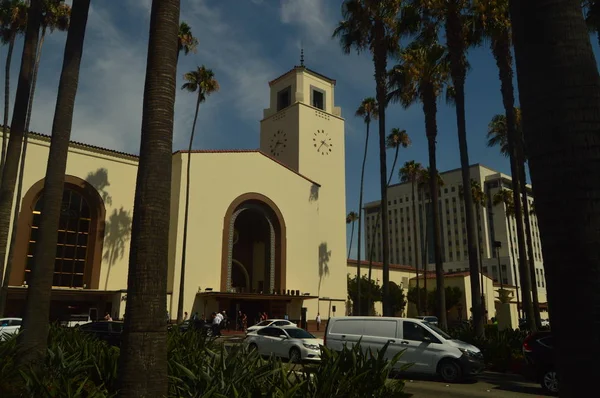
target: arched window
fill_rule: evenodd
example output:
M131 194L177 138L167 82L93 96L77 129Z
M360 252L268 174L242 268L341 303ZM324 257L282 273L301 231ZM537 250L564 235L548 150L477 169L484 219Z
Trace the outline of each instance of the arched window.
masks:
M92 217L88 201L79 193L72 189L66 188L63 194L54 267L53 286L60 287L83 288L86 283L86 272L89 268L87 263L89 258L88 253L92 223ZM33 259L36 244L39 234L43 195L42 193L34 207L29 240L25 273L25 281L28 280L33 264Z

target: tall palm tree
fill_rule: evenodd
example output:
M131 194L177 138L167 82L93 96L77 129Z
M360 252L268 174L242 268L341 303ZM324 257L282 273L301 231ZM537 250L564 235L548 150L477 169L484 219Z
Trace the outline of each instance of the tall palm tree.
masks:
M177 322L179 323L183 321L184 299L185 271L187 246L187 238L189 206L192 147L199 108L200 104L206 101L206 97L219 90L219 85L212 70L207 68L203 65L195 70L189 72L184 75L184 80L187 82L183 84L182 89L192 93L197 93L197 100L188 149L187 161L184 224L182 250L181 269L177 315Z
M333 37L338 37L344 53L349 54L353 48L358 52L369 51L372 56L375 70L376 98L379 109L379 148L382 232L383 270L383 314L387 316L393 316L389 292L389 232L387 202L387 178L385 109L387 105L387 63L390 56L398 52L400 39L403 33L400 16L403 0L345 0L342 6L342 15L344 20L340 22L333 33Z
M8 48L5 67L5 81L4 104L3 129L2 146L0 160L0 173L4 169L7 147L7 135L8 121L10 110L10 72L15 41L18 34L24 32L27 22L28 6L21 0L5 0L0 4L1 30L0 38L3 45L8 45ZM0 271L0 278L2 273Z
M423 13L427 15L428 19L444 25L447 46L449 55L450 73L453 89L453 101L455 105L456 113L462 180L463 186L469 186L471 177L468 151L465 106L465 83L468 64L466 55L468 47L476 41L471 26L472 16L469 11L470 1L466 0L433 0L420 2L423 7ZM479 277L474 214L473 209L473 201L470 190L466 190L464 196L468 255L472 296L481 297L481 289ZM477 335L484 335L482 306L475 306L473 310L473 319Z
M520 108L514 108L515 118L515 133L517 137L515 145L509 145L509 130L506 115L495 115L488 125L487 140L488 147L500 145L500 152L505 156L510 156L513 188L513 194L516 198L515 215L517 226L517 235L519 247L519 271L529 273L529 281L530 289L522 288L528 292L531 291L532 300L528 301L525 313L533 312L533 316L526 320L530 329L534 330L541 328L541 320L536 280L535 261L527 190L525 170L526 160L525 146L523 140ZM512 68L510 73L511 79L510 83L512 86ZM522 227L523 221L525 225L524 232ZM513 171L513 162L516 162L515 166ZM522 195L522 201L517 199ZM527 253L525 249L525 242L527 246ZM525 233L524 237L520 234ZM511 148L513 152L511 157Z
M405 129L393 128L390 133L386 139L386 148L395 150L394 157L390 173L392 176L395 172L395 168L397 161L400 147L406 148L412 143Z
M417 309L417 314L421 314L419 275L418 268L418 256L419 252L418 247L418 239L416 239L417 229L416 202L415 190L416 190L419 174L422 169L421 164L412 160L404 163L403 167L399 171L400 181L404 183L410 183L411 185L412 222L414 253L414 264L416 271L416 277L417 301L416 305Z
M41 16L41 0L31 0L26 25L24 44L13 112L12 116L11 129L1 178L0 191L0 259L4 259L6 255L16 182L25 128L27 110L29 105L32 71L34 66L37 49L38 38ZM4 261L0 261L0 276L4 274Z
M517 129L518 122L516 117L514 105L514 95L511 44L511 30L508 6L509 0L500 0L493 3L486 0L474 0L472 4L473 12L477 26L476 29L480 30L484 37L489 39L491 50L498 68L501 85L501 92L506 118L506 145L510 160L517 225L517 238L520 249L519 268L524 274L529 271L530 281L524 280L524 286L530 285L533 295L533 305L529 299L526 304L533 307L526 310L529 315L533 311L533 317L527 318L527 322L531 330L535 330L541 326L541 321L537 291L533 245L527 207L528 203L525 180L524 160L524 151L522 143L522 136ZM524 212L526 216L525 221L528 234L529 264L527 260L525 241L525 232L523 228ZM523 202L521 204L521 193Z
M356 111L355 116L362 118L366 126L366 130L364 150L361 171L359 194L359 214L362 214L364 183L364 177L370 133L370 125L372 120L377 120L379 113L377 102L374 97L368 97L363 99ZM361 273L362 226L362 217L358 216L358 230L357 261L357 315L362 315L361 301L361 285L360 281ZM370 268L369 270L369 278L370 276Z
M359 218L360 217L358 213L354 211L350 211L352 212L349 212L346 219L346 223L352 225L351 230L351 234L350 241L348 249L348 252L347 259L349 259L353 240L354 231L355 223Z
M126 315L119 361L119 388L121 397L161 397L167 395L168 386L167 365L167 333L165 319L167 312L166 304L169 224L171 191L173 124L176 85L180 0L152 0L147 64L143 104L141 144L133 214L128 278Z
M196 53L198 44L199 43L198 38L194 37L190 26L185 22L181 21L179 26L178 41L178 57L182 51L186 56L190 53Z
M433 41L415 41L400 54L400 64L393 67L389 74L390 100L400 102L405 109L418 101L422 104L425 120L425 129L428 142L429 162L429 190L432 202L432 211L434 252L436 268L437 299L440 325L445 328L447 327L447 316L445 306L444 274L440 230L440 218L438 202L439 191L436 152L437 124L437 98L443 91L448 81L449 75L449 66L446 48Z
M6 262L6 275L10 275L12 271L12 263L17 240L18 218L20 207L25 169L25 163L27 152L29 129L31 119L34 96L37 80L37 75L40 63L42 50L47 28L51 32L57 30L64 31L68 29L71 7L58 0L45 0L42 6L42 30L39 41L33 73L32 80L30 99L26 120L22 150L20 162L14 211L9 250ZM4 312L5 304L8 291L9 278L5 278L0 289L0 317Z
M73 20L68 32L52 130L51 142L45 177L39 234L35 249L31 280L27 293L23 326L24 333L19 335L19 341L23 354L20 359L24 362L33 361L45 356L48 337L48 325L57 241L66 167L79 74L89 8L91 0L73 0Z
M513 1L511 3L511 17L520 102L523 114L523 130L528 152L536 203L536 215L539 222L544 259L552 334L557 348L556 355L560 381L560 395L564 397L586 396L596 383L597 367L589 365L597 362L600 350L597 338L600 334L600 313L598 284L600 269L598 258L600 214L597 205L600 201L600 191L597 184L600 173L600 156L596 144L600 127L600 76L579 2L571 1L549 2ZM594 341L583 349L572 350L568 348L574 318L578 320L578 325ZM574 288L569 290L569 299L565 301L564 288L565 281ZM556 181L561 183L561 190L567 195L556 195ZM577 264L577 272L568 264Z
M512 248L513 241L511 220L513 219L515 214L514 209L514 202L513 195L509 190L502 189L494 194L492 201L494 206L502 205L504 207L504 211L506 218L508 233L508 242L506 247L509 252L509 256L511 260L513 269L513 273L516 290L517 306L520 319L521 317L521 307L519 289L517 278L516 262L514 258L514 252Z

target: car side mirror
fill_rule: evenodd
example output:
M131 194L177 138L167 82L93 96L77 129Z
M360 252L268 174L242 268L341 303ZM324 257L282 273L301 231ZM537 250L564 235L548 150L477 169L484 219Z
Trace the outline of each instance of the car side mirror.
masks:
M423 342L431 343L432 341L431 337L427 336L424 336L423 338Z
M287 336L283 334L282 334L278 337L285 339L287 339Z

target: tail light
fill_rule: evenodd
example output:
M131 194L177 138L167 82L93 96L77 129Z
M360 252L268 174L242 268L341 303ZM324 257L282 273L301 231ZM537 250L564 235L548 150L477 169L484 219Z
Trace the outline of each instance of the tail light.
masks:
M523 345L523 352L532 352L533 350L532 344L531 344L533 339L532 335L530 335L524 340Z

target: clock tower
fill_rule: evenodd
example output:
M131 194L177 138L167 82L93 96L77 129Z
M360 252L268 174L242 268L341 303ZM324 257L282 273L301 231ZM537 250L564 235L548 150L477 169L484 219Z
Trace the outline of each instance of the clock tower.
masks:
M311 235L301 238L314 240L315 252L315 264L306 264L306 272L316 271L318 261L320 292L311 291L323 297L346 299L347 252L346 245L345 149L344 120L341 116L341 108L335 106L334 97L335 80L329 78L306 67L302 63L286 73L270 82L270 107L264 111L260 132L260 150L284 164L291 169L316 182L306 196L305 200L312 202L314 209L318 214L318 225L311 226ZM310 320L315 318L316 312L308 315ZM285 181L277 182L284 189ZM318 311L318 306L315 301L313 310ZM311 313L313 304L308 304Z

